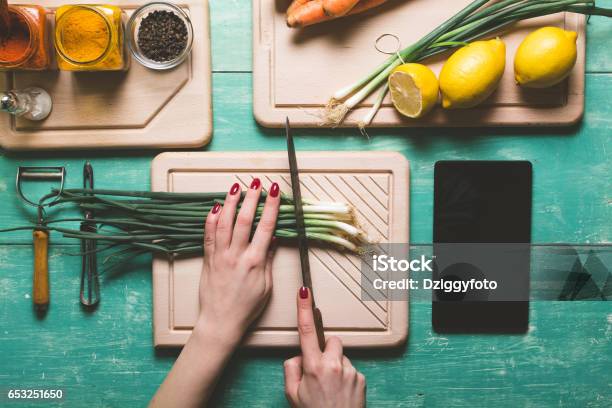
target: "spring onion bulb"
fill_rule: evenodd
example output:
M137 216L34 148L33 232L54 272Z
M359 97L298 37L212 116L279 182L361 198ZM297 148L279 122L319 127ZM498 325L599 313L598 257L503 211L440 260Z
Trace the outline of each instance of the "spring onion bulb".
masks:
M306 215L311 213L318 214L350 214L350 208L346 205L314 204L303 205L303 210ZM292 205L282 205L279 212L294 212L294 206Z
M518 21L566 11L589 15L598 15L612 17L612 9L596 7L594 0L474 0L462 10L413 44L399 51L397 55L392 56L360 80L339 90L332 95L323 113L323 125L338 126L343 122L347 114L378 88L387 83L387 79L393 70L403 63L418 62L482 37L493 34ZM382 104L380 95L374 106L360 123L361 128L370 123Z
M367 133L365 132L365 128L370 125L376 114L380 108L382 104L385 97L389 90L388 84L384 84L382 89L379 94L373 106L363 120L359 122L358 126L367 137Z

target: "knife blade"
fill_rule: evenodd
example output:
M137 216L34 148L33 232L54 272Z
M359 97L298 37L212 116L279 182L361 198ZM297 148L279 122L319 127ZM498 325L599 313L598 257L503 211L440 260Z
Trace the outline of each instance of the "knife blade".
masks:
M286 121L286 128L287 146L293 197L294 205L294 212L296 223L297 234L303 285L308 288L312 297L312 303L315 326L319 347L323 351L325 347L325 340L322 316L320 310L316 307L315 302L310 269L308 244L306 234L304 218L303 207L295 147L290 126L289 118L287 116Z

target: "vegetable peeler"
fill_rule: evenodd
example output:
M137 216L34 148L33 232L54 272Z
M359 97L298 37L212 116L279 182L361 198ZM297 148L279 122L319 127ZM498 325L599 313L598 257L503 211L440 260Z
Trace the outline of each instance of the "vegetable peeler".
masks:
M81 243L82 253L82 267L80 285L80 294L79 296L81 304L86 307L94 307L99 303L100 297L100 285L97 267L97 257L96 253L97 245L95 240L87 239L83 239ZM93 168L90 162L85 162L83 170L83 187L87 190L93 190L94 186L94 177ZM92 210L85 210L84 215L85 221L80 224L80 230L85 232L96 233L97 231L96 223L92 221L94 214Z
M44 215L44 207L51 205L58 200L63 190L66 172L65 167L27 167L19 166L16 179L16 192L20 199L27 204L36 207L38 212L37 224L34 229L33 234L34 261L33 282L33 302L35 307L38 311L43 313L47 310L49 303L48 243L49 245L49 232L45 224ZM33 202L25 196L22 190L22 182L26 180L38 180L59 181L60 187L54 195L44 197L37 203ZM50 201L45 201L54 198Z

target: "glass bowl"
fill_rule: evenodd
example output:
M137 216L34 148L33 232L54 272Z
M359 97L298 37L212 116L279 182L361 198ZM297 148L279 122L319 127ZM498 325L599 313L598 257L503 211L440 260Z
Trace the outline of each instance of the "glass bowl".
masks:
M156 70L166 70L174 68L184 62L191 52L193 43L193 26L189 17L182 9L172 3L162 2L153 2L144 5L135 10L128 21L127 28L127 38L128 46L135 59L145 67ZM187 29L187 43L185 48L179 56L171 60L160 62L147 58L142 51L138 43L138 36L142 20L155 11L165 11L173 13L183 21Z

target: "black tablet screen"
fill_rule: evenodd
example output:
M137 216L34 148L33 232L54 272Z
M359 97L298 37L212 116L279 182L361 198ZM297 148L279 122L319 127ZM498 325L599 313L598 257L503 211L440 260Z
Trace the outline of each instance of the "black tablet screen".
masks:
M444 268L435 268L434 279L463 280L470 278L485 278L493 276L514 285L512 295L502 301L490 299L485 291L467 296L442 295L434 297L432 308L432 323L435 331L442 333L519 333L528 330L529 256L526 245L521 246L522 250L509 255L498 255L493 266L478 259L487 252L491 253L487 244L495 244L494 248L504 248L504 244L526 244L530 242L531 228L532 173L531 163L524 161L441 161L436 163L434 179L434 227L433 231L434 255L446 254L452 252L445 249L453 244L483 244L478 251L473 252L473 261L442 264ZM479 264L490 265L484 268L472 267ZM512 264L512 268L508 270L502 267Z

